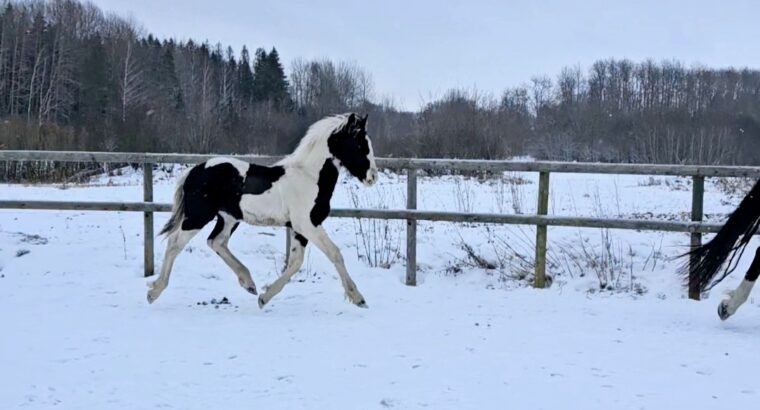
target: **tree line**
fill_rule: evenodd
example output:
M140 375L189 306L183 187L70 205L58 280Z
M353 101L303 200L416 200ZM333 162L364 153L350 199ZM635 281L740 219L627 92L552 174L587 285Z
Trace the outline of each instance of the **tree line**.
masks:
M414 112L399 110L390 99L377 99L370 73L354 63L299 59L292 62L287 75L276 48L236 51L220 44L157 38L143 31L138 24L76 0L6 1L0 13L0 149L31 149L280 154L290 152L312 121L332 113L355 111L370 113L370 130L378 156L448 157L497 159L515 155L531 155L541 159L596 161L731 164L760 164L760 71L687 67L678 62L600 60L587 70L576 67L565 68L554 78L538 75L522 86L507 89L499 96L475 90L453 89ZM5 163L6 179L19 169Z

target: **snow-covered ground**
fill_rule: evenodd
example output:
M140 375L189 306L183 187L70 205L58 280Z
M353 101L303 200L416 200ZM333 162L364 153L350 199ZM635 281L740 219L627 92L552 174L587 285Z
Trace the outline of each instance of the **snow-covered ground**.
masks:
M684 250L687 235L590 229L549 228L549 255L554 282L550 289L534 290L518 277L532 256L533 228L431 223L419 224L419 287L404 286L403 224L329 218L325 225L343 251L348 267L371 308L362 310L345 302L336 272L324 256L310 249L303 269L262 312L199 234L178 259L169 287L155 304L147 305L142 267L142 218L141 214L4 210L0 212L0 409L25 408L105 409L320 408L343 409L388 408L651 409L674 408L707 409L735 406L754 409L760 401L758 340L760 311L753 297L729 322L719 322L715 310L723 289L737 285L739 271L702 303L685 299L671 258ZM550 214L687 220L691 196L688 178L552 174ZM445 177L420 179L419 209L482 212L535 212L536 174L508 174L500 181ZM139 200L141 196L140 175L128 170L121 176L100 178L83 187L0 185L0 199ZM237 230L230 247L250 268L259 287L274 280L282 266L284 239L282 229L246 227ZM366 189L343 177L332 205L399 208L405 203L405 177L385 173L379 185ZM741 197L725 195L708 181L705 208L708 218L720 222ZM168 203L173 189L173 174L157 171L155 200ZM463 246L492 265L492 269L478 268ZM155 223L160 226L169 215L158 214ZM163 243L158 243L157 266L163 254ZM390 268L368 267L368 259ZM742 272L750 262L748 255L739 265Z

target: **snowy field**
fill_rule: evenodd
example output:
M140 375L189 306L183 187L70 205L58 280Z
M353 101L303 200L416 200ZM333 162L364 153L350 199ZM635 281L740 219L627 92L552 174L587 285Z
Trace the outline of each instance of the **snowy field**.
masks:
M720 322L715 311L723 290L736 285L742 276L738 272L701 303L685 299L671 258L684 250L689 238L684 234L565 228L549 228L549 258L553 287L541 291L528 287L535 232L533 228L440 223L419 223L419 287L404 286L404 224L329 218L325 226L343 251L348 268L370 307L361 310L345 301L337 275L325 256L310 248L301 272L263 309L239 286L231 270L204 244L211 225L178 257L170 285L157 302L148 306L142 268L142 214L126 213L0 210L0 409L217 409L325 409L419 408L442 409L637 409L758 407L760 387L755 376L760 366L760 311L754 297L727 322ZM550 214L688 220L691 194L688 178L551 174ZM535 213L537 174L526 173L484 181L458 177L420 178L419 209L480 212ZM86 186L34 185L0 185L0 199L140 201L140 175L128 168L123 175L99 178ZM250 269L259 287L274 280L283 264L284 230L245 226L234 234L230 247ZM406 189L404 177L385 173L376 187L364 188L343 177L332 206L403 208ZM742 197L728 194L708 179L705 210L709 220L721 222ZM156 171L155 200L169 202L177 169ZM157 242L157 267L163 255L163 242ZM156 215L157 229L169 215ZM749 255L740 264L740 272L750 264Z

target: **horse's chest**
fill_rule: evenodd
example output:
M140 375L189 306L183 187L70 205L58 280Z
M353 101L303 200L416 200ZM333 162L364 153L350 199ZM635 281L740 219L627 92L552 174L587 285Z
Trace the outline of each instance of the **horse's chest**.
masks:
M328 159L324 163L319 175L317 183L317 192L315 200L309 216L311 221L314 226L318 226L326 219L330 212L330 203L337 180L339 175L338 170L332 160Z

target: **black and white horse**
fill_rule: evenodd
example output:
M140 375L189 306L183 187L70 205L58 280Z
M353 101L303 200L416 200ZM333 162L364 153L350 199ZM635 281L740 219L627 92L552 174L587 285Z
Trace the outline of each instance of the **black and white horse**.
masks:
M166 288L175 259L189 241L207 224L215 218L217 222L206 242L235 273L241 286L253 295L258 293L249 271L228 249L228 240L241 221L254 225L275 226L287 226L292 228L290 256L280 277L263 291L257 301L261 308L278 293L302 265L306 243L311 242L331 260L340 276L347 298L357 306L366 307L365 301L347 271L340 251L321 226L329 214L332 194L342 166L366 185L371 185L378 179L371 141L366 131L367 116L360 117L352 113L327 117L311 125L295 151L271 167L255 165L237 159L221 157L211 159L188 170L179 179L174 197L173 213L161 232L167 236L167 247L159 278L150 284L147 298L150 303L154 302Z
M706 244L693 250L685 256L697 259L697 263L689 277L689 286L704 291L712 288L735 270L736 264L743 254L747 246L760 227L760 181L758 181L712 240ZM747 299L755 283L760 275L760 247L755 252L754 258L743 280L736 289L729 292L728 297L721 302L718 308L719 317L724 320L732 316ZM690 269L685 265L681 273L688 274ZM722 274L718 279L713 278L722 270Z

